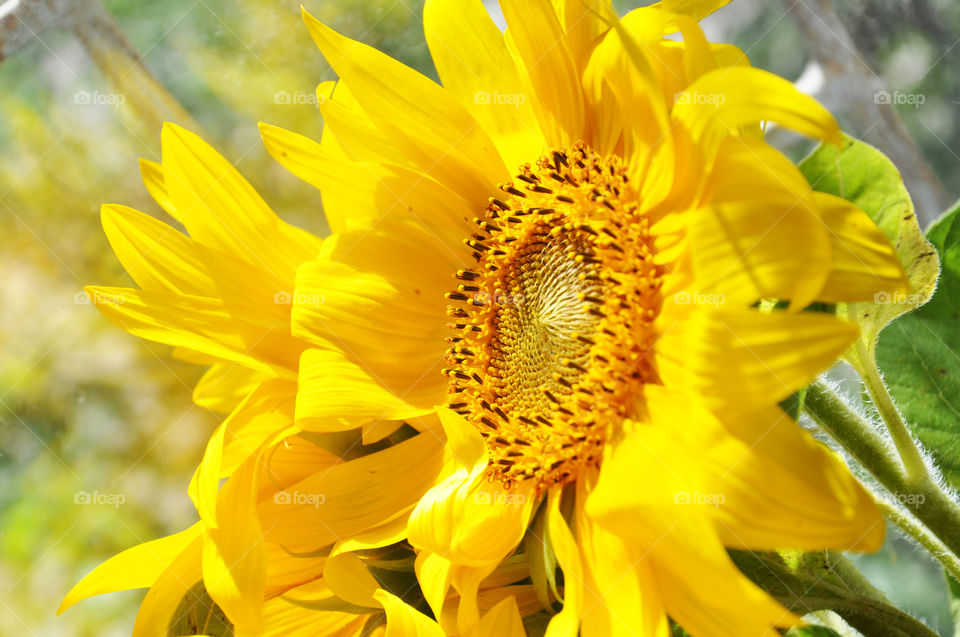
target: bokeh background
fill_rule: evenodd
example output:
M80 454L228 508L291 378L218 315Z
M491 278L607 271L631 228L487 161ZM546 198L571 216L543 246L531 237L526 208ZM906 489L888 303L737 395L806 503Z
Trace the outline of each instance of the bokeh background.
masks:
M185 489L218 416L192 405L189 397L201 370L171 357L169 348L140 341L107 323L80 293L84 284L131 285L101 233L98 210L103 202L124 203L171 222L141 187L136 158L159 159L159 122L172 116L204 135L238 167L282 217L317 233L325 232L318 194L272 162L260 143L255 122L266 121L318 138L322 126L313 95L318 82L334 78L301 23L298 0L105 0L95 27L35 29L16 51L0 49L0 431L0 635L128 635L143 592L114 593L85 602L57 618L54 611L69 588L101 561L129 546L182 529L196 519ZM748 52L754 64L796 81L837 111L846 130L883 148L903 166L925 223L960 193L960 6L952 0L805 0L801 1L737 0L704 23L711 40L733 42ZM309 11L345 34L368 43L435 78L422 33L422 3L411 0L303 0ZM921 617L944 636L953 635L946 593L938 568L923 551L893 534L881 554L855 558L869 577L896 602ZM775 130L770 135L797 159L810 148ZM0 0L0 27L16 4L32 0ZM623 12L646 2L616 2ZM95 2L77 2L85 10L96 11Z

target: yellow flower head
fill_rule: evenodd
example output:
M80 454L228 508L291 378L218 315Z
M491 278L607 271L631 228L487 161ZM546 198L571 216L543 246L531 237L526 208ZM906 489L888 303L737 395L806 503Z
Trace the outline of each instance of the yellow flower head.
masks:
M797 619L739 573L724 549L875 549L883 539L882 518L844 464L777 406L831 364L856 339L856 327L830 314L801 311L813 304L862 300L907 286L892 246L862 211L840 199L814 192L793 164L763 140L762 125L769 121L821 140L839 141L840 130L828 111L784 80L752 68L736 47L708 43L695 21L726 2L674 0L618 16L604 0L501 0L509 28L501 34L478 0L428 0L423 23L442 86L365 45L347 39L306 15L307 27L340 79L318 87L326 131L320 144L267 124L260 128L269 151L291 171L320 188L332 236L322 241L281 222L227 162L189 132L165 127L162 165L144 164L147 182L158 201L188 229L189 237L133 210L107 206L103 221L112 245L141 290L91 289L106 315L135 334L175 346L191 360L214 365L198 389L198 402L232 414L215 432L189 490L202 520L188 531L131 549L90 574L63 603L117 588L149 586L137 632L195 629L181 606L209 601L240 634L353 634L386 618L386 634L523 634L520 618L548 610L551 635L668 634L668 615L695 635L769 635ZM424 616L373 575L383 548L413 549Z
M800 311L812 304L870 299L877 291L907 286L892 246L863 212L843 200L813 192L795 166L763 140L761 123L772 122L835 143L841 134L833 116L786 81L748 66L738 49L707 43L695 20L723 2L666 3L617 17L607 2L501 1L509 29L501 34L478 2L428 1L424 29L443 87L365 45L345 38L307 15L308 29L340 79L319 88L326 129L320 145L266 124L260 129L274 158L321 189L332 234L316 259L298 269L296 297L324 299L324 304L294 303L293 334L335 349L301 361L296 421L323 430L333 413L438 414L459 468L421 498L407 527L425 597L447 630L468 634L480 620L475 591L501 561L535 536L563 569L563 589L539 587L544 606L562 598L563 610L551 621L551 634L607 635L623 630L666 635L668 614L695 635L769 634L797 619L740 575L723 548L875 549L883 539L883 524L870 498L837 458L777 406L832 363L855 340L856 327L829 314ZM452 582L463 597L455 621L443 619L445 592ZM532 573L533 581L556 582L551 568Z

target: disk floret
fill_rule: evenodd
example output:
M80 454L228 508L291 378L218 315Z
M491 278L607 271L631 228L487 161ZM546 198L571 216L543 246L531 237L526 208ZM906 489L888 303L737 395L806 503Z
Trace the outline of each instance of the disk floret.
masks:
M446 297L458 303L449 308L454 332L447 355L450 384L449 406L475 425L486 440L490 456L489 476L509 487L517 481L535 480L537 491L575 480L583 467L600 463L603 447L619 422L632 415L632 397L643 383L656 381L656 374L648 354L653 342L653 322L659 309L660 273L650 248L649 222L640 211L638 197L618 156L600 157L582 143L541 157L536 166L524 165L514 181L499 185L503 196L491 199L484 217L474 219L480 231L464 242L473 249L477 267L455 273L460 285Z

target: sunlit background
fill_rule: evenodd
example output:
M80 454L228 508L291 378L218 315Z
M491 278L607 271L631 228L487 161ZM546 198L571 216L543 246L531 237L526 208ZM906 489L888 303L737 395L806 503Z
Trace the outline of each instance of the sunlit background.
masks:
M142 342L107 323L80 292L85 284L133 285L109 249L98 220L101 202L124 203L172 222L147 195L140 182L137 157L159 160L159 124L167 116L200 132L237 166L282 217L317 233L325 233L319 195L271 161L260 142L255 122L264 121L318 138L322 127L315 100L315 85L333 77L299 19L301 1L233 0L104 0L106 12L90 26L41 30L0 63L0 489L0 635L129 635L142 592L117 593L86 601L57 619L54 610L72 585L101 561L129 546L180 530L196 519L185 489L218 416L191 404L191 390L202 370L172 358L170 348ZM862 0L838 2L840 15L802 15L795 7L812 3L738 0L704 23L711 40L733 42L748 52L754 64L793 80L828 103L850 133L878 145L912 171L907 180L926 222L960 190L960 72L960 6L951 0ZM422 33L421 3L402 0L303 0L303 4L320 19L435 78ZM881 554L856 559L871 579L897 603L920 616L943 635L953 635L945 588L929 557L893 535ZM904 126L898 138L894 124L874 118L877 106L899 114ZM816 38L847 34L852 44L825 51ZM797 158L806 148L773 130L770 135ZM0 28L6 15L33 0L0 0ZM617 2L623 11L643 3ZM494 1L487 4L499 20Z

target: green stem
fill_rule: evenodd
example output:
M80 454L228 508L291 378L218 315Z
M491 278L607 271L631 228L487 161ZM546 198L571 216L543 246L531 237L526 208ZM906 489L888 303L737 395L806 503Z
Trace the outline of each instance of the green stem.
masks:
M839 554L821 552L800 554L795 561L792 555L729 550L730 557L742 572L791 611L801 615L820 610L832 610L863 635L883 635L893 637L936 637L936 634L918 620L891 605L884 595L857 573L855 567Z
M883 485L900 478L901 470L899 464L888 450L882 437L876 429L866 422L841 398L831 390L821 381L816 381L808 388L804 403L805 411L851 455Z
M935 536L921 523L898 506L892 504L884 499L878 498L878 505L887 517L916 540L933 555L954 578L960 580L960 560Z
M825 560L829 569L847 588L876 601L883 603L890 604L885 594L871 583L856 567L852 562L841 553L833 551L825 551Z
M904 421L880 375L875 356L868 352L861 338L857 345L857 369L896 447L905 470L907 478L918 481L928 479L929 475L927 466L908 427Z
M806 411L829 433L907 510L951 553L954 561L960 554L960 508L935 483L924 465L922 475L909 475L903 466L890 457L883 440L871 424L862 418L839 397L818 380L808 390L805 402ZM902 528L923 544L923 534L916 534L917 526L908 524ZM907 522L908 518L901 515L890 518L896 523Z

